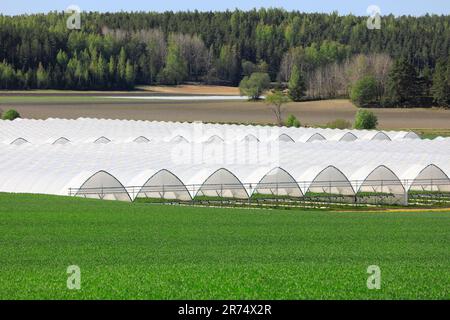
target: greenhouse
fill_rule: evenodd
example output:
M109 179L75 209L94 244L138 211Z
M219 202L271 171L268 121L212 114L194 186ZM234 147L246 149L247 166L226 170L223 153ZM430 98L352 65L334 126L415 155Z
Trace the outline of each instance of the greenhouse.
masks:
M271 142L277 141L288 142L300 142L333 141L350 142L358 140L369 141L395 141L421 139L414 132L398 131L377 131L365 130L306 128L294 128L266 126L232 125L147 121L110 120L102 119L91 119L81 118L76 120L55 119L41 120L18 119L14 121L0 121L0 144L12 144L29 143L33 144L74 143L87 143L132 142L136 140L140 142L156 141L161 142L204 142L213 140L221 140L226 142L241 141L248 141Z
M423 140L407 132L349 131L304 128L300 129L265 127L237 126L204 125L202 137L195 136L198 124L182 124L154 122L82 119L78 120L52 120L36 120L0 121L0 192L67 195L108 200L132 201L144 198L189 201L198 198L221 198L242 200L265 196L271 197L307 198L313 195L335 195L350 199L360 194L389 195L398 200L399 204L407 204L409 192L450 192L450 139ZM306 138L309 134L323 137L312 143Z

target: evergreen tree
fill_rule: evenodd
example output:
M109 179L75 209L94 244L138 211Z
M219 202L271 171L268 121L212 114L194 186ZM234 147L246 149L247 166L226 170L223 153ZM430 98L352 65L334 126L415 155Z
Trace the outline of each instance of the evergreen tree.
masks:
M115 61L114 56L111 56L108 65L108 71L109 87L114 87L117 81L116 65Z
M126 73L125 78L127 87L131 88L134 86L135 76L134 68L129 59L126 64Z
M404 58L396 60L389 74L387 86L387 103L394 106L404 106L416 104L421 93L418 84L418 77L416 69Z
M64 70L66 68L68 61L68 57L66 53L62 50L60 49L58 52L56 59L57 64Z
M3 63L0 63L0 88L8 89L13 88L15 80L15 72L11 65L7 64L5 60Z
M78 62L77 55L73 57L68 61L65 76L66 87L69 88L76 88L78 81L77 83L76 75L76 71L78 64Z
M42 63L39 63L39 65L36 74L37 83L37 87L40 89L45 89L47 88L49 83L49 79L48 75L46 71L43 67Z
M450 63L448 63L444 60L440 60L437 64L435 70L433 78L433 83L431 91L433 96L434 102L440 106L449 107L450 105L450 81L449 75L450 67Z
M119 56L117 66L117 70L118 80L121 85L122 83L122 85L126 83L126 66L127 58L126 53L124 48L122 46Z
M301 73L296 65L294 65L292 69L290 79L288 85L290 98L294 101L300 101L305 95L306 89L306 85Z
M26 73L25 74L26 87L25 85L24 89L28 89L36 87L35 86L35 75L32 69L28 69Z
M103 57L103 55L99 55L98 58L98 60L96 66L97 66L96 73L97 87L101 88L104 87L107 76L107 67L106 62Z

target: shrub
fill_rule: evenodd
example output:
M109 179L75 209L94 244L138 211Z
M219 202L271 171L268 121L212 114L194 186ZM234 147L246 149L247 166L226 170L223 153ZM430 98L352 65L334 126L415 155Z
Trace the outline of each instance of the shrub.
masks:
M287 127L294 127L299 128L301 125L300 121L293 115L291 115L293 114L289 115L285 123Z
M356 106L361 107L368 106L368 105L376 103L377 97L377 82L373 76L366 76L356 82L351 88L350 97L352 101Z
M2 119L5 120L13 120L17 118L20 118L20 114L15 110L14 109L10 109L3 114Z
M327 123L326 127L332 129L350 129L352 126L352 124L348 121L344 119L337 119L333 121Z
M301 124L299 120L297 119L296 118L293 122L293 127L298 128L302 125Z
M288 127L292 127L293 125L293 123L296 118L295 116L291 114L291 115L288 116L286 121L285 124Z
M377 127L378 123L378 119L376 115L372 112L367 110L358 110L358 111L355 117L355 129L374 129Z

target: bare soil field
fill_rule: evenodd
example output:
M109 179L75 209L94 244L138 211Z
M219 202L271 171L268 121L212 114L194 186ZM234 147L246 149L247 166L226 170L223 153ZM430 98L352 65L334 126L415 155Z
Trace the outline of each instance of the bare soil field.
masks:
M0 92L0 109L16 108L24 118L45 119L50 117L65 118L91 117L100 118L169 121L190 121L246 123L254 123L265 124L274 122L274 117L272 111L264 102L228 101L162 101L131 99L106 99L102 97L124 94L115 92L66 93L62 92L49 93L27 92L18 93L6 92ZM379 119L379 128L384 129L450 129L450 110L417 108L413 109L395 108L372 109L377 115ZM322 126L329 122L339 118L353 122L357 108L348 100L342 99L293 103L286 105L284 115L294 114L300 120L303 125L316 126ZM134 92L131 95L143 95ZM175 94L182 94L179 90ZM148 95L161 93L148 93Z
M94 96L117 95L143 96L152 95L233 95L240 95L239 87L204 85L187 84L186 85L168 86L137 86L135 90L129 91L120 90L118 91L85 91L63 90L29 90L25 91L21 90L0 90L0 96L63 96L67 95L74 96L81 96L90 95Z
M183 94L206 95L240 95L239 88L235 87L223 86L201 85L179 85L177 86L139 86L138 89L145 91L156 93L175 94Z

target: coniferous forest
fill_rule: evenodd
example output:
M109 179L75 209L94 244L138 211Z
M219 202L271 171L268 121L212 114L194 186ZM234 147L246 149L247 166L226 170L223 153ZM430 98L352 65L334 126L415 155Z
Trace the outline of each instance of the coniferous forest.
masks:
M294 71L296 80L301 77L306 86L305 99L323 99L337 97L351 97L358 105L397 106L450 106L450 16L427 15L419 17L383 15L381 30L369 30L366 25L367 17L332 14L309 14L278 9L261 9L251 11L155 13L82 13L81 30L69 30L66 25L68 14L56 13L15 16L0 16L0 89L57 89L98 90L131 89L136 85L159 84L178 84L189 81L209 84L238 85L243 78L257 72L268 74L272 82L278 82L280 86L287 86Z

